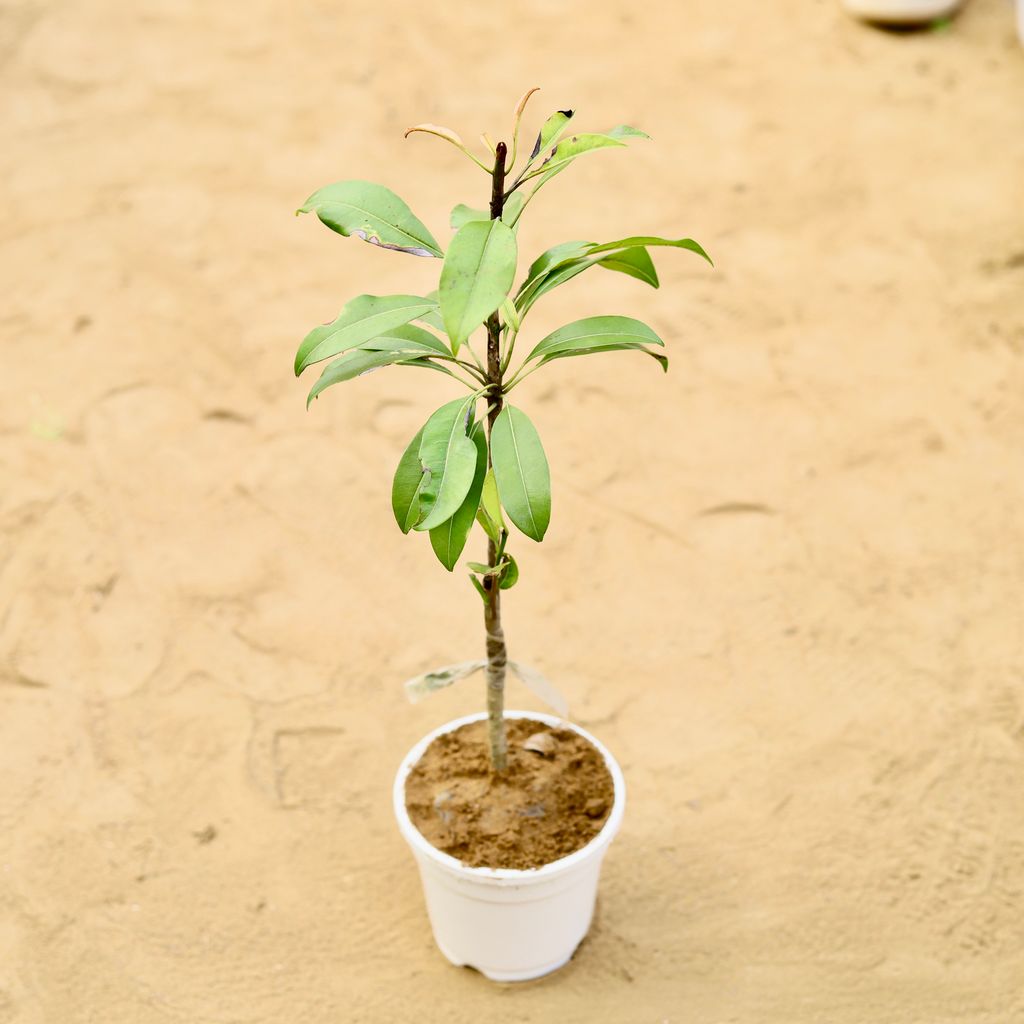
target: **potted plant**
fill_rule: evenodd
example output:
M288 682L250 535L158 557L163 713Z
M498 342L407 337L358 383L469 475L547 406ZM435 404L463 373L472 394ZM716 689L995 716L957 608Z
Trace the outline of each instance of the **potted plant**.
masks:
M518 260L517 225L537 193L583 154L622 146L647 135L624 124L603 133L575 132L573 110L556 111L543 124L530 150L519 151L521 120L531 88L514 109L510 146L481 135L489 155L480 160L451 129L424 123L408 130L441 137L488 175L488 208L454 207L447 251L395 193L378 184L349 179L316 190L298 212L313 212L329 229L379 246L440 261L439 289L429 295L361 295L349 301L335 321L311 330L297 350L295 373L330 359L309 393L307 405L328 387L389 364L441 371L466 391L431 414L399 460L392 487L393 513L402 532L425 533L444 568L453 572L475 524L487 538L486 561L468 561L469 577L483 604L486 657L431 671L406 684L414 697L483 669L486 679L486 711L450 722L426 736L402 761L394 787L395 814L419 864L435 938L446 957L498 980L523 980L550 972L566 962L586 933L593 915L600 862L622 819L625 795L622 773L611 754L593 737L568 721L553 688L534 671L508 659L501 617L502 595L520 579L511 541L513 527L531 541L542 542L552 513L549 468L538 434L526 413L508 398L532 373L566 358L622 350L646 353L667 370L663 341L644 323L619 315L597 315L574 321L535 341L516 366L516 347L532 307L552 289L594 266L624 274L657 288L658 278L648 249L667 245L709 257L695 240L642 235L601 242L569 241L554 246L535 258L518 287L514 286ZM508 668L562 712L558 717L504 709ZM474 349L474 332L485 329L484 350Z

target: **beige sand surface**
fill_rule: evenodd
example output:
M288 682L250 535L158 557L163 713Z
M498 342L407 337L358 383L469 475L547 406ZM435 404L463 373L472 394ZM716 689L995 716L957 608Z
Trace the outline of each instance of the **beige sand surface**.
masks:
M916 37L882 34L845 20L833 2L523 0L506 16L485 3L4 2L0 7L0 275L0 1023L12 1024L257 1024L442 1021L932 1024L1024 1021L1024 58L1001 0L976 0L949 31ZM532 337L574 317L609 311L639 314L669 339L671 374L627 353L557 365L520 394L545 439L556 482L554 522L543 548L518 544L523 581L506 602L512 655L542 667L568 695L577 718L621 755L632 791L624 829L608 860L596 927L568 970L538 983L502 989L445 963L431 944L414 870L388 809L391 773L404 751L431 726L481 705L478 684L408 706L400 680L481 649L480 605L467 583L440 570L423 538L402 538L389 517L390 472L409 436L450 391L442 377L389 370L332 392L307 415L289 364L299 337L356 293L425 290L437 265L343 239L290 212L314 187L346 176L379 179L397 189L441 237L450 204L484 199L487 181L441 142L400 133L419 119L500 134L516 96L541 84L531 119L573 104L587 126L639 123L656 141L585 161L550 187L521 236L527 254L568 238L660 230L699 237L719 262L714 272L686 253L663 255L660 292L611 274L584 275L536 313Z

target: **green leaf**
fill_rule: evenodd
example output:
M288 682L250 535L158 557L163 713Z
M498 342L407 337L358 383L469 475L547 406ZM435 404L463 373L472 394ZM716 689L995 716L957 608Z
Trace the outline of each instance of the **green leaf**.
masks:
M506 404L493 424L491 436L491 454L497 487L502 505L513 523L527 536L537 541L542 540L550 521L551 503L549 467L537 431L525 413L513 406Z
M439 294L441 314L455 354L475 328L497 309L511 288L515 273L517 254L515 234L505 223L499 221L472 221L461 227L452 240L440 278Z
M515 585L519 578L519 573L518 566L514 558L506 553L505 557L508 563L507 569L501 577L499 584L499 588L503 590L510 589Z
M694 240L689 238L677 239L669 239L658 236L633 236L596 245L589 250L589 254L595 254L620 249L632 248L637 246L654 247L672 247L686 249L699 255L712 265L712 260L701 246Z
M480 596L485 605L489 604L489 594L480 581L476 576L470 573L469 578L474 587Z
M490 221L490 211L472 208L464 204L459 204L451 210L450 223L452 229L456 231L471 221ZM523 205L524 197L521 193L517 192L511 195L505 203L501 219L508 224L514 223Z
M438 526L453 515L465 499L474 479L478 458L476 445L467 434L467 426L472 417L476 395L446 403L432 415L425 425L419 451L419 457L426 479L419 491L420 517L413 527L418 530L428 530Z
M568 241L557 245L550 248L543 253L531 264L525 280L518 290L517 295L522 295L531 289L555 267L570 260L580 257L587 253L594 243L583 241Z
M428 356L401 360L397 365L408 367L429 369L440 372L464 383L460 377L446 366L440 363L435 362Z
M691 239L667 239L656 236L634 236L606 243L565 242L550 249L532 264L527 279L520 288L516 298L517 308L522 316L543 295L592 266L599 265L628 274L657 288L658 281L652 260L646 250L646 246L685 248L711 261L700 245Z
M574 110L556 111L546 120L539 133L533 150L529 159L533 160L544 150L555 143L562 134L574 114Z
M532 288L517 300L521 318L539 298L600 261L602 257L583 257L577 259L565 260L535 282Z
M412 440L400 459L393 481L392 490L392 508L399 527L405 535L409 532L419 517L419 493L424 475L419 458L419 448L425 428L421 428Z
M500 501L494 476L493 469L488 469L484 479L480 504L477 513L477 519L482 527L489 537L496 544L500 543L500 535L505 526L502 515Z
M307 408L316 397L329 386L347 381L381 367L414 359L422 355L423 350L409 345L407 349L393 348L378 350L359 348L348 352L329 363L309 393L307 400Z
M412 324L407 324L392 329L363 343L360 348L373 351L412 350L425 353L429 352L447 356L451 355L449 347L442 340L432 333Z
M618 125L607 132L606 134L611 137L616 139L631 138L639 138L649 140L650 136L642 130L626 125Z
M646 325L632 318L616 316L598 316L575 321L556 330L540 341L527 357L526 361L540 358L543 364L555 359L603 351L626 350L638 350L655 357L667 371L667 359L662 355L649 351L647 345L663 346L662 340Z
M424 314L418 317L417 320L441 332L445 332L444 324L438 308L434 307Z
M640 245L613 253L597 261L597 265L609 270L620 272L644 282L655 288L659 288L659 279L653 261L645 248Z
M296 213L315 212L320 220L334 231L346 236L355 235L372 244L421 256L443 257L443 252L429 231L413 213L402 199L384 186L370 182L351 180L328 185L313 193Z
M476 471L470 488L462 504L447 521L430 530L430 542L437 557L448 570L452 571L464 549L479 506L484 479L488 468L487 445L485 433L481 423L476 423L469 435L476 446L477 454Z
M511 560L509 556L501 559L496 565L492 566L485 563L470 561L465 564L474 572L485 578L489 576L500 576L504 574L510 565Z
M349 301L335 320L331 323L319 326L308 333L300 345L295 358L295 372L298 376L308 366L353 348L424 315L435 307L435 303L422 297L406 295L383 296L361 295Z
M579 156L597 149L612 147L622 147L626 144L608 134L590 133L572 135L558 143L539 167L525 176L524 181L543 173L550 173L574 160Z

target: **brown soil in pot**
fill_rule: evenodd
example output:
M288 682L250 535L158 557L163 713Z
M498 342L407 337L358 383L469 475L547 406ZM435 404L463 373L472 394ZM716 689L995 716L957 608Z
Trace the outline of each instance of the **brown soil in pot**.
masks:
M508 720L508 770L500 776L491 774L485 721L471 723L434 739L406 780L406 805L413 824L433 846L469 865L519 869L536 868L581 849L602 829L615 800L613 781L600 753L587 740L572 730L551 728L531 719Z

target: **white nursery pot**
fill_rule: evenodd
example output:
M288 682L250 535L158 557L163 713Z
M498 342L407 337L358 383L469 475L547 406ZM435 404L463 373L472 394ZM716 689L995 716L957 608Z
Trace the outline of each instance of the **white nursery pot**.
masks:
M625 806L625 784L619 765L605 747L582 728L551 715L534 712L505 711L506 719L529 718L554 728L570 729L587 739L603 757L614 783L614 804L603 828L586 846L569 855L535 869L520 870L468 867L431 845L414 826L406 809L405 780L434 738L487 717L484 712L453 720L430 733L411 749L399 767L393 790L394 808L400 831L411 847L420 871L429 916L437 946L452 964L473 967L494 981L523 981L543 976L566 964L589 929L593 915L602 860L611 841L620 828Z

